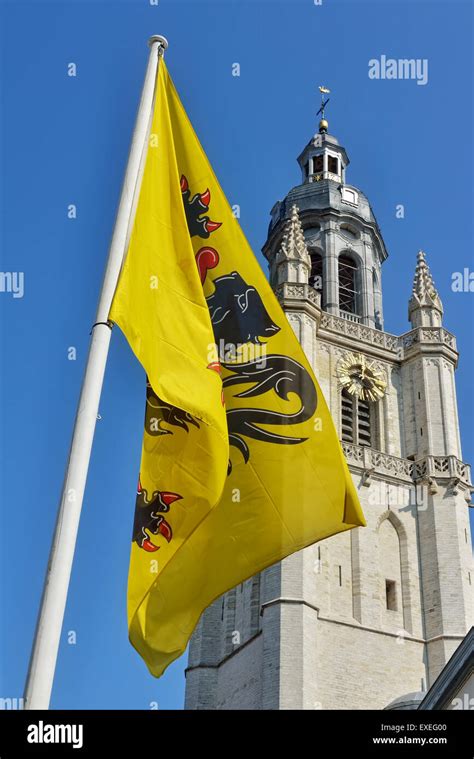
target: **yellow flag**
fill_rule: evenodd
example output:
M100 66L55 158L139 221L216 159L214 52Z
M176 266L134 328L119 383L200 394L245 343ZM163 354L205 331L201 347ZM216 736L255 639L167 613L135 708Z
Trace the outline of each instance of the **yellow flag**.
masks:
M366 523L327 407L312 370L238 224L189 121L162 60L158 72L151 138L129 251L109 317L121 327L149 376L140 484L137 499L129 576L128 609L130 640L154 675L160 676L169 663L182 654L203 610L222 593L285 556L328 536Z

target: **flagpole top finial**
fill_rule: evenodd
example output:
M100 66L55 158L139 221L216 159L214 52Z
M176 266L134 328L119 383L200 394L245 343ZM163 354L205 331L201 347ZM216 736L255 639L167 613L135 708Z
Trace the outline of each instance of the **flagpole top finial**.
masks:
M167 38L161 35L152 35L149 39L147 44L151 47L153 43L158 42L161 48L162 47L164 51L165 50L167 49L169 44Z

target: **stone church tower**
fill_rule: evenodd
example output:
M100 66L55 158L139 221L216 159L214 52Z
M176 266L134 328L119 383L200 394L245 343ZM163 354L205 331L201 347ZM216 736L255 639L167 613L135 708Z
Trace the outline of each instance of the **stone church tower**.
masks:
M186 676L186 709L383 709L404 695L428 689L473 623L473 571L468 509L470 498L470 469L462 460L454 375L458 357L455 337L442 326L443 307L423 252L418 253L412 294L408 305L409 331L399 337L384 330L381 269L388 253L367 196L345 179L349 158L337 139L327 133L327 123L323 118L319 131L300 154L301 182L273 207L267 241L262 249L269 263L271 283L312 365L332 413L367 521L367 527L339 534L295 554L225 594L205 611L192 639Z

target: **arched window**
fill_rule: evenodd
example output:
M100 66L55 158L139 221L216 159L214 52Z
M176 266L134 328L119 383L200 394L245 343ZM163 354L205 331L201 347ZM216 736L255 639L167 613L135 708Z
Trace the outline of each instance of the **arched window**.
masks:
M323 263L322 256L319 252L315 251L310 251L311 259L311 271L309 279L309 284L322 294L323 284Z
M352 395L343 387L341 394L341 438L343 441L363 446L370 446L375 447L374 423L373 418L373 409L369 403Z
M339 309L347 313L354 314L358 314L358 268L353 258L343 253L339 258Z

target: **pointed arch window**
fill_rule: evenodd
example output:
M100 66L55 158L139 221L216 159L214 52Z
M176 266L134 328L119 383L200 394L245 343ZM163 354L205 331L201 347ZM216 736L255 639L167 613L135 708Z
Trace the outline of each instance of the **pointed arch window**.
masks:
M373 410L368 402L351 395L344 387L341 393L341 439L346 442L363 446L375 447L375 435L373 414Z
M339 309L347 313L354 314L358 314L358 266L352 257L346 254L342 254L339 258Z

